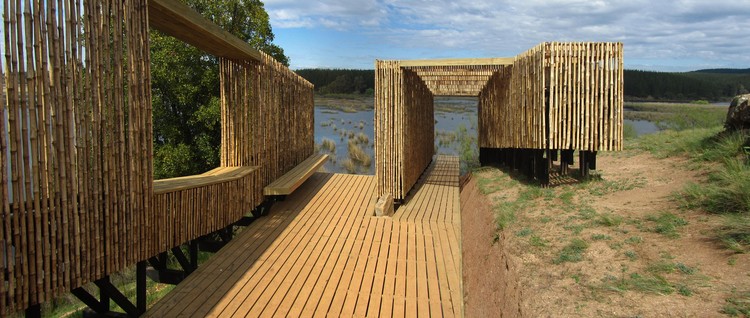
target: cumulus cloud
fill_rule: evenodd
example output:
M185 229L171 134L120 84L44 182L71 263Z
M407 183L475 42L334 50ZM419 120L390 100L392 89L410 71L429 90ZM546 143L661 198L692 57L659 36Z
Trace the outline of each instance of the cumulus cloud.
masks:
M625 43L626 60L670 59L703 60L704 65L750 67L750 31L750 1L686 0L662 1L638 0L625 1L609 0L527 0L523 1L433 0L337 0L311 1L272 0L265 3L276 28L294 27L323 28L354 31L392 45L434 50L471 49L487 56L503 54L516 54L543 41L620 41Z
M372 27L378 26L386 13L375 0L337 0L315 1L274 0L264 2L270 17L276 27L283 28L308 27L308 28L323 27L334 29L346 29L364 26Z

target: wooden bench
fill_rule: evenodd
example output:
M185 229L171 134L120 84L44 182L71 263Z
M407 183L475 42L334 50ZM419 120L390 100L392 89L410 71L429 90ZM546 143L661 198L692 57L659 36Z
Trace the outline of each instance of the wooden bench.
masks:
M328 154L316 154L309 157L285 174L264 188L264 195L269 196L285 196L290 194L300 186L318 169L328 160Z
M236 167L219 167L202 174L158 180L154 180L153 185L153 191L155 195L207 186L219 183L233 181L244 177L251 173L259 168L258 166L238 166Z

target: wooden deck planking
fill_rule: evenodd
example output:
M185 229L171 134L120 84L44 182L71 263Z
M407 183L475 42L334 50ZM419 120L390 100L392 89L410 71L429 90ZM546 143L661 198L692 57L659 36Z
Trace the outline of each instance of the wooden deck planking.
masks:
M412 197L390 217L373 217L376 183L374 177L316 173L285 201L275 204L267 217L256 221L146 313L146 316L266 316L311 317L316 316L369 317L454 317L462 315L462 297L460 257L460 220L458 178L458 161L452 157L439 156L413 191Z

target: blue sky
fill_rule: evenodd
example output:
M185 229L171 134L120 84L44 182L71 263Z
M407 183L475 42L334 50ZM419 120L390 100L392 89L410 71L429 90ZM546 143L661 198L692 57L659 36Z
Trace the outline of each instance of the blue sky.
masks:
M292 69L316 67L337 68L374 68L374 59L409 59L513 56L544 41L617 41L625 43L625 68L664 71L687 71L705 68L750 68L750 0L681 1L625 0L527 0L523 1L431 0L265 0L265 4L276 37L275 41L290 56Z

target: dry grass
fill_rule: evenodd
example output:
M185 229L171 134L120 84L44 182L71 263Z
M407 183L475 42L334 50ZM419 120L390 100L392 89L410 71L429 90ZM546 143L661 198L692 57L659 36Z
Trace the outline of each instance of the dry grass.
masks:
M355 163L365 167L370 167L372 160L371 156L366 153L355 141L349 139L348 146L348 150L349 158Z

